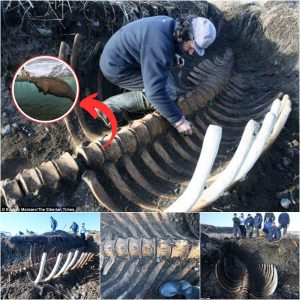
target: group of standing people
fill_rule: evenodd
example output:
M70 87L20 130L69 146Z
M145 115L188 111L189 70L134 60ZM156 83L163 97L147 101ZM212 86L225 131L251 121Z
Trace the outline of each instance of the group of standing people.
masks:
M85 227L85 223L82 223L80 229L79 229L79 225L75 222L73 222L70 227L70 228L75 235L77 235L79 231L81 239L85 242L86 238L85 234L87 231ZM50 220L50 222L52 231L55 231L57 227L58 223L57 220L55 220L51 215Z
M253 232L259 238L259 231L261 227L266 238L270 241L275 240L279 240L281 237L281 230L283 230L283 235L287 234L287 229L290 223L289 213L280 213L278 220L278 226L276 225L274 213L266 212L263 220L262 214L257 212L253 218L249 212L246 219L243 213L238 217L235 212L232 220L233 222L233 234L236 239L242 238L252 238Z

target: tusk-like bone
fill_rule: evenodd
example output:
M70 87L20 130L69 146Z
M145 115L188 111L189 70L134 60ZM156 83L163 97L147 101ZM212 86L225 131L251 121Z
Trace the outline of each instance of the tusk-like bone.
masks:
M56 262L52 271L49 276L45 279L43 280L44 282L48 281L53 278L58 269L60 264L63 257L63 254L61 253L60 252L57 258Z
M72 270L76 269L85 258L87 254L86 252L83 252L80 257L78 261L76 263L71 269Z
M47 253L45 252L43 252L42 258L41 260L39 272L35 281L33 282L36 284L40 282L42 278L44 271L46 261Z
M276 119L278 118L282 105L282 103L279 99L275 99L272 104L270 111L271 112L275 115Z
M271 134L275 124L276 118L276 117L273 112L268 112L265 117L261 128L243 164L238 174L234 180L232 184L233 185L238 181L245 177L246 175L253 166L260 156L263 151L264 147L268 140Z
M187 188L183 194L170 206L164 211L169 212L186 212L190 211L195 204L198 198L202 193L205 186L206 180L209 175L216 157L221 139L222 133L222 128L218 126L214 125L210 125L207 130L203 143L201 154L194 173L190 182Z
M57 278L58 277L62 274L63 274L66 269L72 258L73 254L72 252L69 252L68 256L62 268L61 269L53 278Z
M272 145L279 135L287 120L291 111L291 100L290 100L288 95L284 95L282 102L281 100L282 103L280 111L280 114L277 120L272 133L267 143L264 148L264 152L265 151Z
M79 250L76 250L73 257L71 261L68 265L64 272L62 273L65 274L68 272L68 271L74 264L76 260L79 253Z
M214 201L225 191L232 181L236 176L248 153L254 141L259 128L259 124L254 120L250 120L246 126L240 142L238 147L233 157L230 162L222 173L218 177L202 194L197 201L195 205L192 210L197 211L204 207L210 205Z

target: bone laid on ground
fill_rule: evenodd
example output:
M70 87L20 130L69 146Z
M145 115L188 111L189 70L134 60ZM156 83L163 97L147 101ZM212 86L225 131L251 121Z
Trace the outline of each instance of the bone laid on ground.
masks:
M210 173L215 159L218 151L221 139L222 133L222 128L214 125L210 125L207 131L203 142L202 149L195 171L191 180L187 188L183 194L170 206L164 211L169 212L186 212L191 210L199 196L201 195L205 186L206 180Z

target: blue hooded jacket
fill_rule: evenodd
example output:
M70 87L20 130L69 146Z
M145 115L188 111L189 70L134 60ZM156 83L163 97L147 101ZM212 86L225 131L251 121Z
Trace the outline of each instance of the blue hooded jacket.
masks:
M70 227L74 234L76 234L77 233L79 228L78 224L74 222L73 224L72 222L72 225Z
M265 228L268 232L272 226L272 222L270 219L269 221L264 223L264 230Z
M124 26L113 35L106 44L102 53L100 60L100 67L104 75L108 77L114 77L129 76L132 74L141 73L143 80L146 95L149 100L160 113L171 123L181 120L182 114L180 110L170 97L166 89L170 69L173 64L174 55L177 51L178 45L173 36L175 25L175 20L167 16L157 16L139 19Z
M255 226L254 225L254 219L251 215L250 217L247 217L245 221L245 225L251 227Z
M279 216L278 222L283 226L287 226L290 222L290 219L288 213L281 213Z
M274 236L275 240L280 240L281 236L281 233L277 226L271 226L271 227L268 234L268 239L270 242L273 238Z
M261 213L257 213L254 218L254 227L257 228L261 228L262 218L263 220L262 215Z
M51 220L51 229L54 230L56 229L57 225L57 221L53 218L49 219Z

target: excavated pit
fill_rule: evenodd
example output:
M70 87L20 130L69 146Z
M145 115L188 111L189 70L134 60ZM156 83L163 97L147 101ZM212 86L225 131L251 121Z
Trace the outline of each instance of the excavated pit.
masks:
M181 280L185 280L189 282L193 285L199 285L200 254L199 233L199 214L191 214L188 216L184 214L163 214L155 213L121 214L115 213L109 214L103 213L101 219L101 258L100 262L101 268L100 282L101 298L106 299L160 299L164 298L159 294L159 289L162 284Z
M252 298L277 299L299 299L299 232L290 233L278 241L269 242L266 238L262 237L249 239L242 239L237 241L229 235L231 228L216 227L212 232L206 230L206 233L201 233L201 297L215 299L243 299Z
M71 299L75 297L78 299L99 299L99 232L90 233L85 245L78 236L59 230L55 232L49 232L39 235L32 235L7 237L1 238L1 299ZM49 275L53 269L58 254L62 253L63 257L61 267L66 260L66 256L71 252L74 252L77 248L82 253L89 253L92 258L80 267L73 270L71 269L65 274L47 281L36 284L33 282L37 277L42 257L42 252L47 252L47 259L43 276L44 280Z
M57 189L49 190L50 182L40 183L41 178L29 179L29 186L24 185L22 175L11 182L18 191L11 196L9 187L6 198L18 197L17 203L9 199L2 203L12 208L16 205L20 207L75 207L81 210L106 211L95 199L91 191L81 177L90 178L91 174L84 171L94 169L96 177L108 198L121 211L155 210L167 207L184 191L192 175L200 152L205 131L209 124L220 124L223 128L223 136L218 157L214 165L213 175L223 170L232 157L247 121L251 118L261 122L279 92L289 95L292 101L292 112L281 134L271 149L260 157L259 161L240 184L227 192L208 208L225 211L242 210L263 210L267 207L275 211L281 211L280 196L286 194L294 201L288 210L297 211L299 207L298 192L298 65L298 3L291 2L219 6L204 2L172 3L139 4L137 10L143 15L168 14L175 17L180 13L191 11L201 16L212 18L218 29L218 39L203 58L187 57L182 82L178 78L176 69L174 73L177 85L182 96L181 108L196 127L195 134L189 139L182 138L160 118L150 114L140 122L133 123L137 142L136 148L127 142L124 133L110 148L103 151L94 143L85 143L76 159L76 167L72 167L65 178L61 173L55 183ZM103 99L120 91L103 80L98 84L91 74L96 74L98 66L97 55L91 60L86 60L95 43L101 39L101 48L110 35L110 23L98 30L81 15L79 1L73 8L73 17L84 26L80 26L75 21L63 23L64 29L58 23L47 23L53 29L51 37L47 38L32 34L28 47L32 55L46 53L57 56L61 39L72 44L72 33L81 32L84 41L80 48L77 72L80 78L82 91L87 88L91 91L98 90ZM41 162L56 159L65 151L75 152L63 123L47 126L25 123L36 132L31 137L24 139L24 131L19 131L2 139L2 178L14 178L18 172L26 168L38 167ZM4 48L2 63L6 71L4 78L7 84L19 63L28 58L28 54L17 48L10 52L13 43L26 44L29 38L27 26L23 26L24 35L15 35L14 41L9 33L17 32L18 28L12 25L12 8L6 15L3 37ZM6 84L2 88L6 117L2 118L3 126L12 120L19 122L24 122L11 105ZM100 5L92 2L87 8L95 20L103 18L103 8L106 15L114 7L107 2ZM114 13L117 20L114 29L121 27L124 13L117 4ZM99 121L92 121L85 115L88 124L94 133L99 134ZM104 164L96 165L94 157L104 158ZM87 151L94 147L98 149L90 155ZM125 127L122 132L131 132ZM30 174L38 175L31 169ZM285 15L278 18L284 10ZM14 55L17 59L10 59Z

